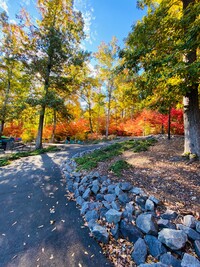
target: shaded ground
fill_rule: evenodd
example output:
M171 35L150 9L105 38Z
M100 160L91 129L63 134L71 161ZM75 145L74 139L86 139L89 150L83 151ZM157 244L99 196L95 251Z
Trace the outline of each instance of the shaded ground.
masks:
M66 157L71 157L74 153L87 148L75 145L66 146L66 151L30 157L17 160L8 166L0 168L0 267L85 267L112 266L102 253L101 249L97 242L89 236L89 230L83 227L84 222L80 215L79 211L76 207L74 202L68 201L66 197L65 182L61 174L59 166Z
M108 161L100 164L98 169L101 174L107 174L111 180L120 181L130 181L135 186L140 187L148 194L152 194L162 200L164 204L170 208L180 212L182 214L194 214L198 219L200 215L200 162L195 162L191 163L183 158L181 155L183 152L183 137L174 137L170 140L167 140L165 135L164 137L158 137L158 142L147 151L138 153L134 153L130 151L125 152L122 157L118 157L111 161ZM124 158L132 167L124 171L120 177L116 176L108 170L112 162L122 158Z

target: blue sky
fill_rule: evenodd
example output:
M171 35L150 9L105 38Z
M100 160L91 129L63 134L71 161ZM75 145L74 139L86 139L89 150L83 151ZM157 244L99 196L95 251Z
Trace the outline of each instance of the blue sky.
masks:
M85 30L87 34L87 38L84 42L84 47L89 51L95 52L102 41L107 43L111 41L112 36L116 36L119 42L119 46L123 46L123 41L127 36L131 29L131 26L139 19L141 19L144 14L144 12L136 8L136 0L75 0L75 4L76 8L82 11L85 21ZM3 9L7 11L10 18L15 20L15 14L18 13L21 7L25 7L30 13L34 17L36 16L35 5L36 0L0 0L1 12Z

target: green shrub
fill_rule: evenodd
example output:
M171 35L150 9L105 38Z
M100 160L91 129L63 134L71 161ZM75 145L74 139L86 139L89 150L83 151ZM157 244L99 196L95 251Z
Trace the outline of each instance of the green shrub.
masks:
M122 172L124 169L128 169L130 166L126 161L122 160L119 160L117 161L110 166L109 170L110 170L115 174L118 176L120 176Z

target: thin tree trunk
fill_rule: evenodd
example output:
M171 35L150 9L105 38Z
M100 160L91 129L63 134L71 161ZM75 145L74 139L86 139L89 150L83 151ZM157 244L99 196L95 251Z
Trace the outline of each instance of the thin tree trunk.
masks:
M52 137L51 140L52 138L52 143L55 142L55 136L57 121L56 110L54 110L53 121Z
M172 139L171 138L171 108L170 106L168 113L168 140Z
M200 159L200 111L199 106L198 85L199 85L195 80L193 83L193 77L187 76L185 78L185 83L190 84L189 88L188 86L188 91L185 95L183 100L184 108L184 132L185 136L184 149L184 153L189 154L194 154L198 156ZM197 52L195 49L188 52L185 56L185 60L187 64L191 64L197 60ZM182 16L187 16L188 9L187 11L187 9L188 5L192 4L192 6L195 2L195 0L182 0L183 4L183 9L184 15ZM193 16L190 22L190 23L194 22L195 18L195 16ZM185 30L185 34L189 33L188 32L188 28L186 25ZM197 37L198 36L193 36L194 41Z
M92 118L92 111L90 103L88 105L89 121L90 129L91 133L93 133L93 129Z

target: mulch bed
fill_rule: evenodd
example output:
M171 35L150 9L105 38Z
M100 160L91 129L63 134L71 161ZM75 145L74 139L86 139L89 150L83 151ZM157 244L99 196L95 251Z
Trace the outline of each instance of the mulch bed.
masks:
M183 136L173 136L170 141L164 136L157 137L158 142L147 151L138 153L135 153L131 151L126 152L121 156L106 162L100 163L97 170L103 175L107 175L112 180L116 182L129 181L135 186L142 188L148 195L153 195L161 200L165 207L178 211L181 214L193 214L198 219L200 219L200 162L196 161L192 162L182 157L184 141ZM121 159L122 157L124 159L132 166L128 169L123 171L120 177L118 177L108 170L110 166L114 161Z

